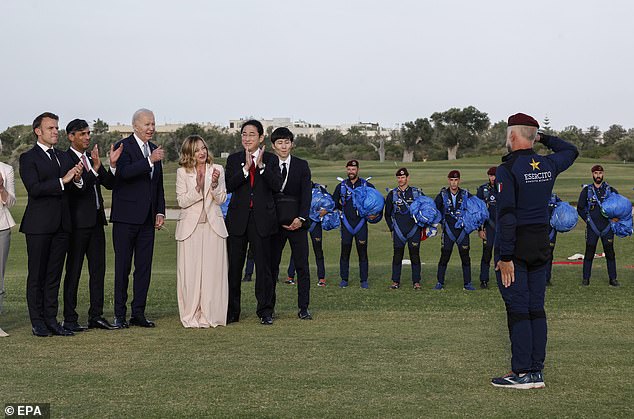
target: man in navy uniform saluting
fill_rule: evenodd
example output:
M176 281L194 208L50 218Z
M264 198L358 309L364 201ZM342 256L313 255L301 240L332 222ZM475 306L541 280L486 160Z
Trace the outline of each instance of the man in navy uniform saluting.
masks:
M483 240L483 252L481 260L480 273L480 288L484 289L488 288L489 276L489 269L493 251L493 246L495 238L496 200L497 196L497 192L495 188L496 169L495 165L487 170L489 181L478 188L476 196L486 203L489 214L488 219L484 225L478 228L479 237Z
M618 193L619 192L604 181L604 168L600 165L594 165L591 169L593 179L593 183L585 186L582 190L578 200L577 209L578 214L586 223L586 246L583 264L583 273L582 286L588 286L590 282L591 273L594 256L599 238L601 239L606 260L609 281L609 285L615 287L621 286L617 280L616 264L614 246L614 233L611 229L609 219L604 216L601 211L601 204L610 192Z
M506 307L512 355L512 371L504 376L491 379L494 386L520 389L541 388L545 386L542 372L546 353L547 325L544 307L547 265L550 255L548 231L549 219L548 203L551 196L556 177L572 165L578 154L576 147L556 137L537 133L539 125L536 119L521 113L510 116L508 121L506 146L511 152L502 158L503 163L496 169L497 194L497 232L494 247L494 255L498 285ZM536 140L554 152L547 156L538 155L532 148Z

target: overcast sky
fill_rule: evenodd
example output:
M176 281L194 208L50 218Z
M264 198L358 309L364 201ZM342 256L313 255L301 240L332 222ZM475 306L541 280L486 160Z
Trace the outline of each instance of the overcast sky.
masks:
M597 124L603 131L614 123L634 128L634 1L517 1L489 0L475 1L333 0L305 1L85 0L0 0L0 131L13 124L30 124L36 115L46 110L60 114L62 126L75 117L91 120L100 118L109 123L129 123L132 113L141 106L154 110L158 123L214 122L226 125L228 120L248 116L267 118L289 117L315 123L378 122L387 127L454 107L475 106L496 122L515 112L527 112L541 121L548 115L555 130L573 124L584 128Z

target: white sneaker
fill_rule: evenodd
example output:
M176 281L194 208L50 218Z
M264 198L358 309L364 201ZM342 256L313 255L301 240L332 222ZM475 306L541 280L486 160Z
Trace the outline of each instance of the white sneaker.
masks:
M10 335L6 333L6 331L5 333L1 327L0 330L0 337L7 337Z

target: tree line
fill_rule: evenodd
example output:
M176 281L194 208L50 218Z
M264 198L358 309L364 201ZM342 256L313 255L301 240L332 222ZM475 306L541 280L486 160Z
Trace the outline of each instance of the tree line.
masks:
M449 160L465 157L494 154L499 155L505 153L506 121L491 122L487 114L471 106L463 108L452 108L442 112L435 112L430 116L403 123L398 130L380 131L371 135L361 127L353 127L345 133L335 129L327 129L313 137L298 135L295 140L295 155L311 159L336 160L360 159L365 160L384 160L408 162L430 160ZM546 133L558 136L576 145L584 157L608 159L622 161L634 161L634 128L627 129L615 123L603 133L596 125L585 129L572 125L558 132L550 128L550 122L547 117L540 124ZM165 149L167 161L177 161L182 140L190 135L201 135L207 142L214 156L218 157L223 152L231 153L241 149L240 133L231 133L225 128L206 128L191 122L171 133L157 133L155 141ZM29 125L15 125L0 133L3 160L15 163L20 154L32 147L35 138ZM122 138L121 133L109 131L108 124L98 118L92 126L92 142L98 144L104 155L111 144ZM69 145L65 132L60 130L59 147L64 150Z

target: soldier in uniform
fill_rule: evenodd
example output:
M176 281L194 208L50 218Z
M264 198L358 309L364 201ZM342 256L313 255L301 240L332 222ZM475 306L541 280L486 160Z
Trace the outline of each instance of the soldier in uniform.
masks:
M459 187L460 181L460 172L457 170L451 170L448 174L448 181L449 187L443 187L435 199L435 203L438 210L442 216L442 222L443 230L441 238L441 255L438 263L437 278L437 283L434 289L439 290L444 289L445 276L447 265L451 256L454 244L458 247L458 251L461 259L463 276L464 290L476 291L471 282L470 245L469 236L464 229L456 225L464 210L464 201L472 195L467 191Z
M406 244L409 250L412 270L412 280L414 290L420 290L421 270L420 252L421 232L421 227L417 225L410 213L409 207L416 198L424 194L421 190L415 187L409 186L409 174L407 168L399 168L396 173L398 186L390 191L386 197L385 214L385 219L392 234L393 242L392 279L391 289L399 289L403 257Z
M333 198L335 202L335 208L342 211L341 235L340 273L341 281L339 287L344 288L348 287L349 269L349 261L353 239L355 240L359 261L360 285L363 289L369 288L368 279L368 258L367 254L368 228L366 220L358 215L357 209L354 206L352 195L354 189L365 185L374 188L374 185L358 176L359 170L359 164L357 160L351 160L346 163L347 176L348 178L337 185L333 194Z
M496 193L495 182L496 167L490 167L487 171L489 181L478 188L476 196L485 202L487 206L489 214L489 218L485 224L477 229L479 236L483 241L483 250L480 269L480 289L488 288L489 276L489 270L493 249L493 245L495 238L496 201L497 191Z
M578 154L576 147L556 137L536 133L540 124L533 118L522 113L509 116L506 145L511 152L502 158L503 163L496 170L497 202L497 232L494 247L494 256L498 284L506 309L512 355L511 359L512 371L503 376L492 379L492 386L522 389L541 388L545 386L542 372L546 353L547 323L544 308L547 266L550 256L548 229L549 222L548 207L556 177L572 165ZM539 155L532 148L536 140L554 152L546 156Z
M578 215L586 222L586 245L583 263L583 273L582 286L589 286L593 261L599 237L601 240L605 255L610 286L616 287L620 286L617 277L616 264L614 246L614 234L610 227L609 219L602 215L601 208L601 204L610 192L618 193L616 189L607 184L604 180L604 168L600 165L594 165L591 169L593 180L592 184L584 186L579 197L577 208Z

